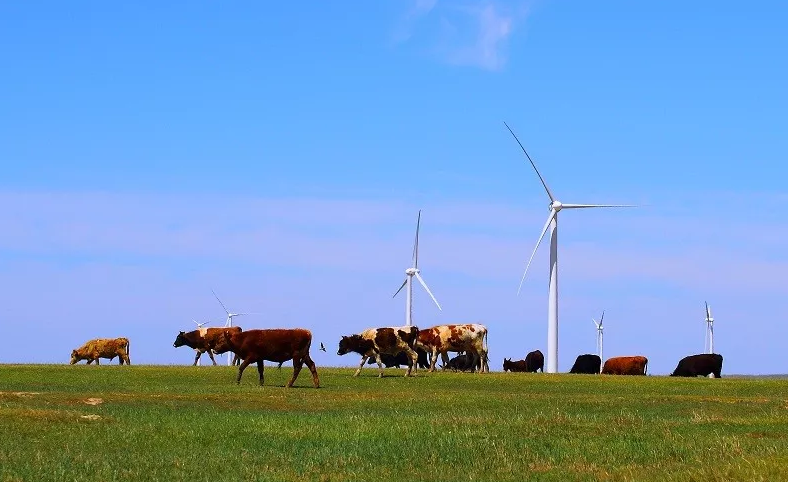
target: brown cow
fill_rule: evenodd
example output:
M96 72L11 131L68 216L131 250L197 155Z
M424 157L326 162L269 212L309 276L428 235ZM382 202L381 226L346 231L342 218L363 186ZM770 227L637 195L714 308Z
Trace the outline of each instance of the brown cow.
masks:
M626 375L646 375L647 365L648 361L646 357L640 356L629 356L625 357L613 357L605 361L601 374Z
M480 324L452 324L448 325L440 325L419 331L415 346L424 349L432 356L430 372L434 371L438 353L440 353L443 363L443 371L449 364L448 352L465 352L474 358L473 367L480 366L480 372L489 372L487 340L487 328Z
M74 364L81 360L87 360L88 365L95 361L96 365L100 365L99 358L107 358L111 361L115 356L119 357L119 364L122 365L125 363L130 365L129 350L129 340L124 337L111 339L94 339L90 340L80 347L74 350L72 350L70 364Z
M193 365L194 367L203 353L207 352L214 365L217 365L214 356L214 352L219 353L218 349L222 349L222 353L227 351L222 334L226 331L230 333L242 332L241 327L235 326L234 327L218 328L202 328L188 332L180 331L172 345L177 348L185 345L197 351ZM233 365L237 364L241 361L236 357L233 361Z
M418 370L418 355L413 347L419 332L418 327L412 326L397 326L391 327L369 328L360 333L347 336L342 336L337 353L340 356L352 352L362 355L359 367L353 376L358 376L367 359L374 356L379 368L379 377L383 377L384 372L381 355L386 354L395 356L403 351L407 356L408 368L405 373L406 377L410 376L413 370Z
M504 372L508 371L515 372L528 372L528 368L527 365L526 360L519 360L513 361L510 359L504 358L503 363L503 368Z
M219 354L230 350L243 360L239 368L236 382L240 383L243 372L250 363L257 363L260 386L264 384L264 360L281 363L289 360L293 360L293 374L286 386L291 388L305 362L312 374L314 387L319 389L319 379L315 364L312 360L309 353L313 334L308 329L253 329L253 330L233 332L226 331L222 333L225 343L223 347L215 350Z

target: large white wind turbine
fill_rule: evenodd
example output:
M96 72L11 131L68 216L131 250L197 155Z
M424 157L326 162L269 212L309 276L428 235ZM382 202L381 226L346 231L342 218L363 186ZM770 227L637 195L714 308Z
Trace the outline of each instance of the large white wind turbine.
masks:
M604 364L603 353L603 328L604 310L599 322L592 318L597 330L597 353L600 359Z
M212 292L222 307L226 311L227 316L225 324L225 328L232 327L233 325L233 318L236 316L248 315L254 313L238 313L230 312L212 289ZM228 351L226 354L227 358L228 366L232 364L232 352Z
M635 207L631 205L576 204L566 204L557 200L552 194L528 153L510 127L504 122L507 128L520 146L537 174L550 200L550 213L526 267L518 289L518 296L533 257L549 227L550 231L549 291L548 300L548 331L547 354L547 373L556 373L558 366L558 256L557 229L558 213L563 209L599 208L606 207Z
M705 320L706 324L706 338L704 344L704 348L709 354L714 353L713 336L713 324L714 320L711 314L710 307L706 301L706 316Z
M440 305L435 297L429 289L422 277L418 268L418 247L421 209L419 211L417 221L417 226L412 258L413 265L405 270L406 277L402 284L392 297L395 297L407 285L406 296L405 318L407 327L412 325L413 289L412 278L415 276L430 296L435 303L438 309L442 311Z

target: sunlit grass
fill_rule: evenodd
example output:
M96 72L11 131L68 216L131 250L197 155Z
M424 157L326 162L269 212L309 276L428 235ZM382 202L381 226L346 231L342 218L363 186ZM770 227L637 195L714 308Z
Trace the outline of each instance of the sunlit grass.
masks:
M266 387L258 386L256 369L248 369L240 386L234 384L235 367L86 366L0 365L0 480L53 481L168 480L211 481L234 480L492 480L788 480L788 380L730 379L678 379L666 377L625 377L582 375L424 373L409 379L402 376L404 369L387 369L388 376L379 380L374 369L352 379L353 369L319 368L321 389L312 388L309 373L303 370L293 389L283 388L293 369L266 368Z

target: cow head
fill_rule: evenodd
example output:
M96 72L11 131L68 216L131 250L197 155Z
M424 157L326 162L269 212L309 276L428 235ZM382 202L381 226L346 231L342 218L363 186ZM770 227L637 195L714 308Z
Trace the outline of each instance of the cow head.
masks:
M72 350L71 354L70 363L72 365L78 362L80 358L78 353L77 350Z
M175 340L173 344L173 346L177 348L178 347L185 345L187 342L184 331L180 331Z
M511 363L511 359L504 358L503 363L503 370L506 371L510 368Z
M342 337L339 343L339 347L337 353L337 355L341 356L351 351L350 346L351 337L346 336L342 336Z

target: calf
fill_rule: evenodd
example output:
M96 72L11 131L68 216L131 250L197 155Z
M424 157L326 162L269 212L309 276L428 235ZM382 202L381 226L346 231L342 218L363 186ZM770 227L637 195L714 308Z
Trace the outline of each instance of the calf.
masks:
M489 372L487 340L487 328L480 324L452 324L448 325L440 325L419 331L416 347L424 349L432 356L429 372L434 371L438 353L440 353L443 363L443 371L447 368L449 363L448 352L466 352L474 357L474 366L479 365L481 372Z
M503 368L504 372L508 371L515 372L528 372L527 360L521 360L513 361L510 359L504 358L503 363Z
M220 349L222 353L228 351L224 340L223 333L238 333L242 332L241 327L235 326L234 327L216 328L202 328L188 332L180 331L172 345L177 348L185 345L197 351L193 365L194 367L203 353L207 352L214 365L217 365L214 356L214 352L218 354ZM233 365L241 363L237 356L233 361Z
M599 374L601 366L601 359L598 355L592 354L582 354L577 357L569 373L582 374Z
M77 349L71 351L71 355L70 364L74 364L81 360L87 360L88 365L95 361L96 365L100 365L99 358L107 358L111 361L116 355L119 359L119 364L122 365L125 363L130 365L129 350L129 340L124 337L111 339L94 339L90 340Z
M544 356L540 350L536 350L529 353L528 354L525 359L526 365L526 371L535 373L540 369L543 373L544 361Z
M408 368L404 376L409 377L412 371L418 369L418 355L414 349L414 345L419 332L418 328L414 326L393 327L370 328L360 333L341 337L337 354L341 356L347 353L354 352L362 355L359 367L353 376L358 376L362 368L369 358L374 356L379 368L379 377L383 377L383 368L381 355L386 354L394 356L402 352L406 353Z
M381 361L386 368L394 367L399 368L408 364L409 357L405 352L401 352L394 356L387 354L381 353ZM414 349L417 354L417 364L418 368L429 368L429 362L427 352L421 349ZM376 363L376 359L371 357L370 357L366 364L371 364Z
M257 363L260 385L264 385L264 360L281 363L291 359L293 363L293 374L286 387L292 387L305 362L312 375L314 388L319 388L319 379L315 364L309 354L312 338L311 332L306 329L252 329L252 330L232 332L226 331L222 333L225 344L216 350L217 355L230 350L243 360L239 367L236 383L240 383L243 372L250 363Z
M441 369L449 369L453 371L463 371L461 372L469 371L473 372L477 368L478 364L476 358L471 354L465 353L467 354L461 354L453 358L446 364Z
M647 364L648 362L647 358L642 356L628 356L626 357L614 357L606 360L601 373L603 374L624 375L646 375Z
M723 359L722 355L718 354L698 354L685 357L681 359L676 368L670 376L688 377L707 376L712 373L715 378L720 378Z

